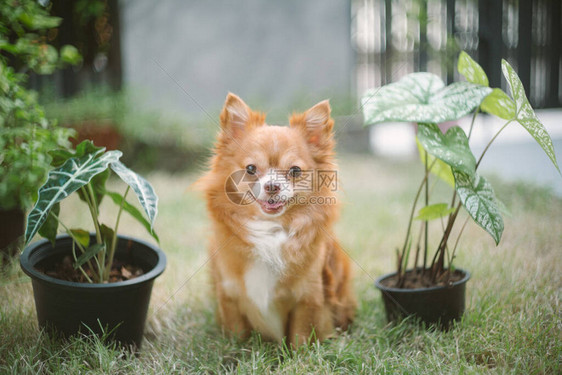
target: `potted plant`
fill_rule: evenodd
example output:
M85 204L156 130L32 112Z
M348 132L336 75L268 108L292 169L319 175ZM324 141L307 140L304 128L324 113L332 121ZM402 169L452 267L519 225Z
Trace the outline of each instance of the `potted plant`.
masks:
M470 276L469 272L455 267L454 262L460 238L467 223L470 218L490 234L497 245L500 241L504 227L501 214L502 206L488 180L478 173L478 167L489 148L505 127L515 122L524 127L541 146L559 172L551 138L536 116L526 97L522 83L508 62L502 59L502 71L510 87L512 98L500 89L489 89L487 76L479 65L462 51L458 61L458 72L466 78L467 82L458 82L445 86L439 77L429 73L413 73L396 82L368 92L361 98L366 125L384 122L417 122L417 141L424 170L424 174L415 196L409 218L404 242L397 252L397 271L377 279L376 286L381 290L388 319L395 320L404 316L415 315L428 324L440 322L445 327L463 315L465 303L465 286ZM492 138L477 160L468 144L478 111L484 111L507 121ZM430 181L432 174L452 187L451 197L431 197ZM459 126L452 126L444 134L437 124L456 120L474 111L468 134ZM430 221L444 219L442 236L434 243L429 238L428 225ZM468 216L460 230L452 231L462 207L466 210ZM415 219L421 221L419 234L415 237L412 226ZM424 207L416 211L421 199ZM432 252L430 244L437 244Z
M62 19L55 17L50 17L46 9L34 0L3 1L0 5L1 25L0 36L0 147L2 151L0 155L0 258L8 258L20 252L24 228L26 211L33 203L37 189L43 181L50 166L49 150L69 145L68 138L72 133L68 130L59 128L54 122L47 120L42 107L38 104L36 95L24 87L26 75L14 73L16 71L25 72L30 69L39 74L49 74L64 64L77 64L81 57L74 46L64 45L59 51L46 42L46 31L59 25Z
M65 337L79 332L111 332L111 337L123 344L140 348L153 282L165 269L166 257L159 248L141 240L118 235L119 221L124 210L140 222L158 242L158 238L152 228L157 212L157 197L150 183L118 161L122 154L119 150L110 151L94 146L91 141L84 141L76 147L75 152L56 150L51 152L54 169L49 172L47 180L38 192L38 200L28 216L25 237L27 245L37 233L47 239L28 245L20 258L21 268L32 280L39 326L55 330ZM59 215L61 202L73 193L78 194L91 216L95 231L91 233L82 229L71 228L69 222L63 223ZM119 208L113 228L100 222L99 209L104 197L110 198ZM111 170L127 185L124 195L109 191L104 188ZM126 199L131 188L135 193L146 216ZM59 226L66 235L56 236Z

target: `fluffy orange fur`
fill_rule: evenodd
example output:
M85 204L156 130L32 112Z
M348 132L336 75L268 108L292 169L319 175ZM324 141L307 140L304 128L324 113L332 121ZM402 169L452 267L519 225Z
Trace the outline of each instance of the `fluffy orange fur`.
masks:
M256 176L264 176L269 170L286 171L297 165L302 171L336 171L334 156L333 122L328 101L321 102L302 114L292 114L289 126L273 126L265 124L265 115L251 110L238 96L229 93L220 117L221 130L217 140L209 172L198 181L197 185L204 191L212 224L213 233L209 249L212 280L218 302L217 319L226 331L246 338L252 330L257 330L266 338L280 342L285 338L293 347L306 343L311 339L322 340L332 335L337 327L346 330L353 319L356 303L351 287L351 271L348 257L338 245L331 228L338 215L338 206L334 204L284 203L281 209L264 202L266 212L257 201L243 205L232 203L225 191L226 181L233 172L243 170L250 164L256 167ZM335 192L327 186L320 186L315 176L312 190L294 193L305 203L318 198L335 198Z

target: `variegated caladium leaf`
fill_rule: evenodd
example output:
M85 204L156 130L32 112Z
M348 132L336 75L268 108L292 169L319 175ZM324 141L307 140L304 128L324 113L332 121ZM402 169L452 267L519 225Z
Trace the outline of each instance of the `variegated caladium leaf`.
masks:
M365 124L373 124L383 122L412 122L435 123L456 120L467 114L480 105L482 101L492 90L487 87L467 82L459 82L446 86L438 76L430 73L413 73L406 76L397 82L389 84L377 89L370 90L362 97L362 106L365 120Z
M555 154L552 140L544 126L537 117L525 94L524 88L518 76L508 62L502 59L502 68L503 74L507 81L510 87L512 96L515 102L516 110L516 121L526 129L543 149L558 171L560 173Z
M110 151L100 155L97 153L91 153L79 158L76 157L68 159L63 165L49 172L46 183L39 189L38 200L28 216L25 238L27 244L42 226L47 218L52 207L83 186L89 183L93 177L105 171L110 163L118 161L122 154L120 151Z
M503 218L500 213L493 189L490 183L483 177L476 174L470 176L458 171L453 170L456 184L456 190L464 207L475 222L490 234L497 245L500 241L504 228Z
M418 140L427 152L450 166L454 169L458 170L470 176L474 175L476 163L475 157L470 149L467 136L459 126L454 126L448 129L444 135L436 124L432 124L420 123L418 127Z
M420 156L420 160L423 165L425 165L425 157L427 154L427 165L432 166L430 172L432 173L447 183L450 187L455 188L455 177L453 177L453 172L451 171L451 167L444 163L439 159L426 152L422 145L421 146L420 140L416 136L416 145L418 148L418 152Z
M425 159L427 154L427 165L432 167L429 171L444 181L450 186L454 188L455 184L454 177L451 170L451 167L439 159L436 158L430 154L425 151L418 138L416 136L416 142L420 158L422 164L425 165L426 161Z
M458 72L465 77L467 81L476 84L484 86L489 86L489 81L487 76L481 66L468 55L465 51L461 51L459 55L457 67Z
M486 112L490 114L494 115L503 119L510 120L515 118L516 114L516 109L514 101L504 92L498 88L494 88L491 94L487 96L484 100L481 105L481 109Z
M145 179L133 171L128 168L122 163L117 160L110 164L111 169L126 183L131 187L136 194L138 199L148 218L152 226L156 217L158 210L157 206L158 202L158 197L150 183Z

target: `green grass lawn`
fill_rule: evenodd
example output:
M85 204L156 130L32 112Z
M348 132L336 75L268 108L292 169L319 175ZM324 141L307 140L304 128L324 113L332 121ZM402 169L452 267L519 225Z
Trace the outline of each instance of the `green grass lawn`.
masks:
M206 245L210 232L202 198L188 188L199 173L172 175L156 173L147 176L161 198L156 228L168 258L168 269L155 283L142 351L137 357L92 338L77 338L62 343L52 340L38 331L30 281L15 265L0 278L0 374L52 373L71 374L83 373L126 374L225 372L256 373L406 373L451 374L474 373L558 374L562 372L562 318L561 311L562 271L562 200L552 196L548 190L523 184L495 184L497 193L509 210L502 242L497 248L488 234L474 224L468 226L460 243L457 265L470 271L473 275L467 286L467 310L463 319L448 332L422 328L410 320L390 326L386 321L380 295L373 285L376 277L394 270L395 249L402 243L411 202L422 173L414 162L390 162L367 156L341 156L340 161L340 180L342 212L336 231L343 247L354 260L355 288L359 301L358 313L351 331L318 345L292 352L275 344L262 342L257 334L244 343L224 337L214 321L214 304L208 275ZM74 218L80 202L73 201L71 209L63 207L62 220L74 227L87 222L87 211ZM150 239L133 221L126 219L122 225L123 233ZM101 208L115 212L107 201Z

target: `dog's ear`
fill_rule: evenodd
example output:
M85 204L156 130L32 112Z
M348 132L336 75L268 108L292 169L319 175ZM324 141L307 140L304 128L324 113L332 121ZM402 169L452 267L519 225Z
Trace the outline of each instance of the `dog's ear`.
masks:
M290 119L290 125L295 128L299 128L305 132L308 143L318 146L324 143L331 141L332 137L333 120L330 115L331 111L331 108L328 100L324 100L309 109L302 114L294 114Z
M240 97L230 92L227 96L225 103L220 116L221 127L226 136L236 138L248 127L264 125L265 117L262 113L252 111Z

